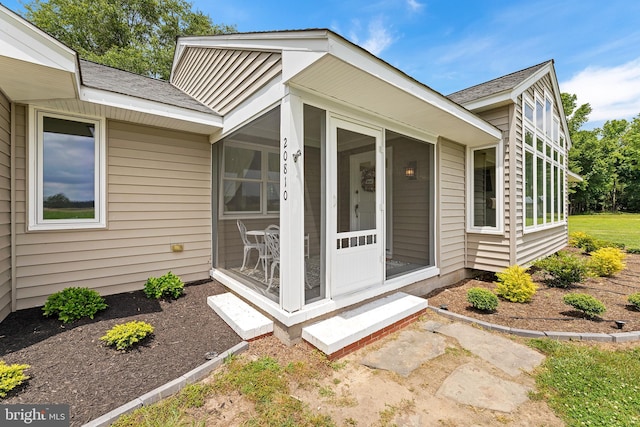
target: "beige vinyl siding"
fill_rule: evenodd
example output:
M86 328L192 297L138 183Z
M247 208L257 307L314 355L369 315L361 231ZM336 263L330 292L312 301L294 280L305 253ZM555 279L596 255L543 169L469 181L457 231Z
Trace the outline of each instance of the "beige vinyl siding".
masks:
M24 134L16 139L17 216L16 239L17 309L41 305L49 294L70 286L84 286L96 289L103 295L141 289L148 276L158 276L170 271L178 275L186 282L208 278L211 264L211 147L205 136L121 122L108 121L107 126L107 211L108 229L101 230L27 232L25 226L25 205L27 184L25 180L26 142ZM18 127L26 132L25 108L20 107L17 115ZM183 243L184 251L175 253L170 250L171 243Z
M510 111L508 105L499 108L479 113L480 117L502 130L503 146L504 190L503 198L504 202L504 232L500 234L468 233L467 238L467 267L470 268L496 272L508 267L510 263L509 230L511 225L510 216L510 173L509 162L512 151L509 144Z
M220 114L225 114L237 106L281 73L282 69L281 54L272 52L222 49L199 47L187 47L184 52L174 72L172 83L177 87Z
M465 147L447 140L441 140L438 146L439 155L438 168L439 185L437 201L439 212L439 238L440 244L439 253L440 257L439 261L440 273L444 275L465 268L465 262Z
M520 265L525 265L556 252L566 246L568 237L568 230L566 225L560 225L541 230L528 232L524 232L524 211L523 198L524 186L523 143L522 138L523 132L522 95L518 97L516 109L517 134L515 152L518 157L517 166L517 190L518 194L517 219L518 228L516 232L516 248L517 258L516 262ZM554 95L550 77L546 75L525 91L531 100L535 100L534 95L534 90L540 95L547 93ZM554 104L554 115L564 114L560 110L562 106ZM565 178L565 189L566 187L566 176Z
M525 234L519 246L517 263L520 265L528 265L536 260L547 256L564 248L567 243L567 229L566 225L561 225L556 227Z
M0 322L11 312L12 294L11 271L11 151L11 105L8 99L0 91Z

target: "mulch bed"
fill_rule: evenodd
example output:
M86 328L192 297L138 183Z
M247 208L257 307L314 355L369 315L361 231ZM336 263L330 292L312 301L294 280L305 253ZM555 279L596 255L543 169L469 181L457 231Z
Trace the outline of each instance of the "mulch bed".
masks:
M627 296L640 291L640 254L627 254L626 264L628 268L609 278L590 278L567 289L548 287L541 280L540 275L532 274L538 286L538 290L530 303L514 303L501 299L495 313L484 313L471 307L466 298L467 290L472 287L480 287L495 290L494 275L484 275L480 277L463 281L447 288L436 290L427 296L429 305L435 307L446 305L448 310L460 314L480 320L508 327L540 331L610 333L633 331L640 331L640 312L627 302ZM590 294L604 303L607 309L600 318L593 320L585 319L581 313L563 303L562 296L569 292ZM616 329L615 320L622 320L626 322L622 330Z
M8 364L17 363L32 365L26 372L31 378L0 401L4 404L20 403L31 404L70 404L71 426L79 426L108 412L174 379L207 361L204 355L208 352L222 353L240 342L241 338L207 305L206 297L225 292L221 285L209 281L185 286L185 295L174 301L150 300L140 291L104 297L109 307L92 319L84 319L66 325L54 318L43 317L41 307L11 313L0 325L0 357ZM154 335L126 353L106 346L99 338L114 325L140 319L155 326Z

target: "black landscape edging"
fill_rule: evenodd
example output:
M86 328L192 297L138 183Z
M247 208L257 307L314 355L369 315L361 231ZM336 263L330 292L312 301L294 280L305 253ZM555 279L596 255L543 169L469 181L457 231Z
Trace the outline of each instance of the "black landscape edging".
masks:
M429 309L447 318L467 323L476 324L488 330L499 332L507 333L523 337L534 338L549 338L559 340L575 340L605 342L619 343L623 342L640 341L640 331L623 332L610 334L602 333L584 333L568 332L546 331L540 331L512 328L483 321L436 307L428 306Z

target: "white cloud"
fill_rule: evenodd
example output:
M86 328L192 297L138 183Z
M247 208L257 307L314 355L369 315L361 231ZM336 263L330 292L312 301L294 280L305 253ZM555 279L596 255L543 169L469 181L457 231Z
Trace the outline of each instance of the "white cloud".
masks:
M375 19L369 23L367 30L367 38L361 44L362 47L375 55L380 55L380 53L394 42L394 39L389 30L384 25L381 19Z
M618 66L609 68L599 67L588 67L575 75L568 81L560 83L560 90L564 92L577 95L578 105L589 103L592 108L592 112L589 116L590 121L597 122L618 119L631 119L640 113L640 58Z
M407 4L410 10L414 12L420 11L423 7L424 5L421 3L415 0L407 0Z

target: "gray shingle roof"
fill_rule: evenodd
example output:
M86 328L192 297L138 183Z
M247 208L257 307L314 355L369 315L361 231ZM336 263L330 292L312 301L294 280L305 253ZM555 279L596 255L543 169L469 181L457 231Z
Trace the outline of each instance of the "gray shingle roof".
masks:
M516 72L512 73L472 87L447 95L448 98L457 103L463 105L470 102L496 94L513 89L519 84L548 64L554 62L550 60Z
M93 88L139 98L145 100L159 102L168 105L211 114L217 115L214 111L189 96L166 81L147 77L80 59L80 67L83 85Z

